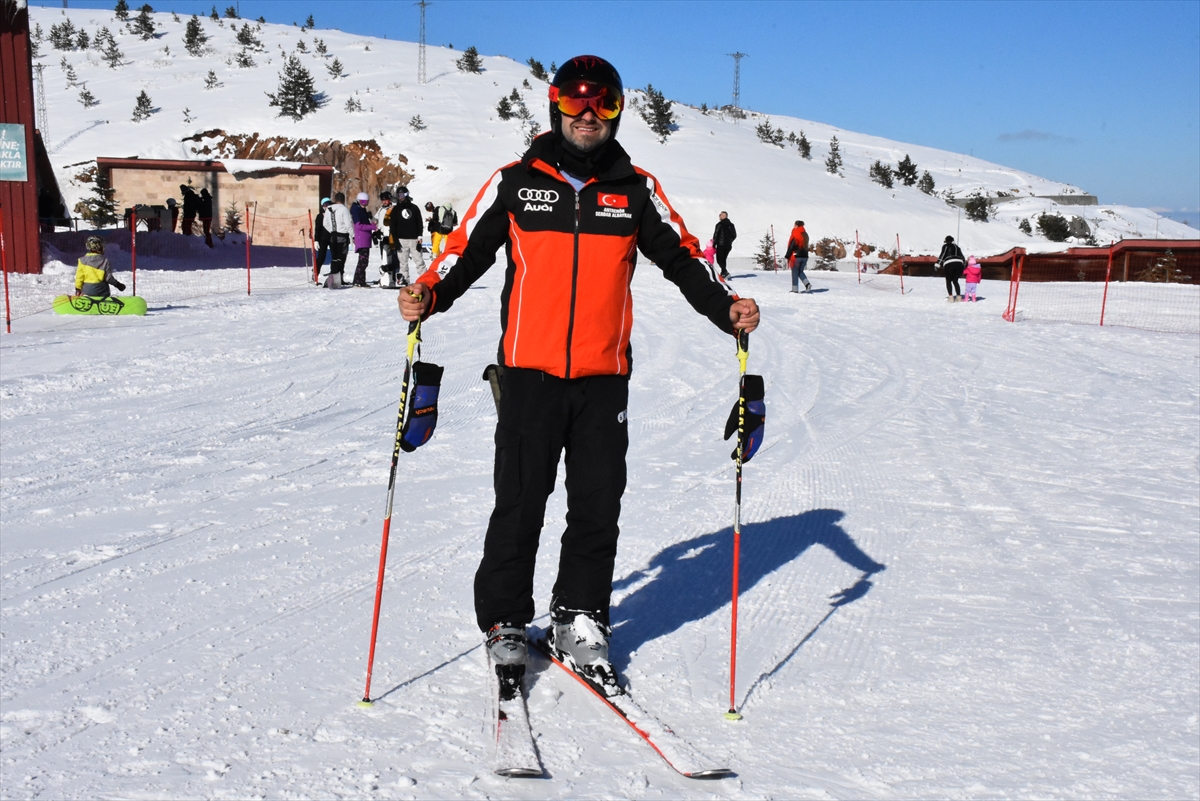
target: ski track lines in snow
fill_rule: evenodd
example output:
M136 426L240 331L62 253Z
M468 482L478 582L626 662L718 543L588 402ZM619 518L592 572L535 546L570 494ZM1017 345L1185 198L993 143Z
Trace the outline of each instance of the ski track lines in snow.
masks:
M678 777L571 681L537 659L531 667L529 711L548 779L522 782L489 774L485 662L473 622L471 584L491 504L493 404L481 370L495 358L499 284L493 279L423 326L423 358L447 366L437 435L424 449L401 457L370 709L355 707L363 684L382 512L405 349L393 293L300 291L201 299L139 320L35 317L0 342L3 439L0 686L3 797L976 797L1194 797L1200 790L1200 577L1195 556L1200 519L1200 348L1195 337L1065 325L1004 324L998 303L945 305L939 280L914 279L911 295L864 290L852 275L813 273L822 294L789 295L787 274L735 273L736 289L761 301L765 322L751 338L750 370L767 378L766 442L745 469L737 699L746 720L726 723L733 467L722 431L738 382L733 342L713 331L653 269L636 277L635 363L630 400L630 472L613 600L614 655L644 704L715 760L733 765L738 778L701 784ZM548 509L536 589L541 615L549 598L564 510L561 477Z

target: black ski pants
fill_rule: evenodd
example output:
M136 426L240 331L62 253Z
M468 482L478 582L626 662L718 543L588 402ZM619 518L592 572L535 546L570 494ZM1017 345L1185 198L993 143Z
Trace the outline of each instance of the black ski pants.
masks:
M959 281L962 277L964 273L964 269L961 265L956 263L945 267L945 280L947 292L949 297L957 297L961 296L961 291Z
M716 260L722 275L727 274L727 259L731 249L731 245L722 247L716 249Z
M626 485L628 376L606 376L560 379L536 370L506 368L503 375L497 430L494 475L496 500L485 538L483 556L474 581L476 620L482 632L499 622L527 625L534 619L533 584L536 558L548 495L553 491L560 454L565 451L567 506L566 529L562 537L557 580L553 589L552 607L595 612L607 623L619 527L620 502Z

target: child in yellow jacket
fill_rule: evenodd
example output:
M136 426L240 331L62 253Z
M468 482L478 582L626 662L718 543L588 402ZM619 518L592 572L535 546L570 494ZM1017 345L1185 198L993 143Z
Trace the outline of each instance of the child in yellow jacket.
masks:
M97 236L89 236L86 241L86 254L79 258L75 278L75 296L110 297L109 284L120 290L125 290L125 285L115 279L111 263L104 255L104 240Z

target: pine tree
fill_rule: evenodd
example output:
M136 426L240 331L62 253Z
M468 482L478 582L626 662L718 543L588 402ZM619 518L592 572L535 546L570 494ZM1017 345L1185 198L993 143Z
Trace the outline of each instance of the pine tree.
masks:
M830 152L825 162L827 172L835 175L839 175L842 167L842 157L840 151L840 146L837 137L833 136L830 142Z
M935 188L934 180L928 171L924 171L918 182L917 187L920 191L928 195L933 195Z
M218 78L213 70L209 70L205 80L205 89L208 90L216 88L221 85Z
M134 33L138 34L143 41L147 41L155 37L156 27L151 15L153 8L148 4L144 4L141 8L139 14L135 20L132 27Z
M987 222L993 211L993 207L989 198L976 191L969 196L964 207L967 218L978 222Z
M347 113L359 112L362 111L362 106L360 102L357 98L351 97L346 102L344 109Z
M544 67L541 62L532 57L530 57L527 62L531 69L531 73L537 80L548 81L549 77Z
M502 121L510 120L514 116L513 111L512 104L508 96L502 96L498 102L496 109L497 114Z
M119 48L114 38L110 34L107 39L106 44L102 52L103 57L112 70L120 66L124 58L124 55Z
M802 130L796 142L797 148L801 157L807 160L812 160L811 149L811 145L804 132Z
M86 108L90 108L99 104L99 102L91 92L85 86L81 89L78 100Z
M323 56L327 55L328 50L326 45L322 39L314 39L316 52L320 55Z
M303 53L307 53L307 47L303 39L298 39L296 46L296 50Z
M208 40L208 36L204 33L202 25L197 16L193 15L187 24L184 39L185 47L188 53L193 56L201 56L204 50L204 47Z
M118 0L114 9L115 17L121 21L128 21L129 7L126 0Z
M893 172L890 166L882 163L878 158L869 168L869 175L871 180L889 189L893 188L894 184L893 179Z
M78 84L77 77L72 65L66 63L65 68L65 74L66 82L68 87L73 87Z
M182 113L186 124L190 124L194 121L191 115L190 109L185 107Z
M76 45L81 50L87 50L91 43L89 35L86 30L80 29L76 39Z
M234 59L235 63L239 68L248 69L255 67L256 63L248 49L242 49L235 55Z
M44 34L40 24L36 24L34 29L29 39L32 59L37 59L41 58L41 45L44 40Z
M315 28L315 23L314 18L311 13L307 18L305 23L305 27L310 30Z
M781 128L775 130L768 119L755 127L756 135L761 142L782 148L785 140L784 130Z
M153 112L152 102L145 90L142 90L137 98L132 120L135 122L140 122L150 117Z
M1018 225L1019 230L1028 235L1032 235L1032 228L1029 219L1025 218L1026 219L1022 219Z
M526 147L530 146L534 138L536 138L540 132L540 123L533 120L528 120L526 127L526 131L524 139Z
M60 23L51 26L49 38L52 46L57 50L70 51L75 49L75 39L77 31L69 18Z
M479 55L477 50L474 46L470 46L464 52L462 57L455 61L458 71L478 74L483 72L483 60Z
M639 114L657 136L660 143L664 143L674 130L676 119L672 111L673 101L667 100L662 93L654 89L651 83L645 88L646 102L639 107Z
M231 198L224 210L224 227L227 232L237 233L241 233L241 225L243 220L241 208L235 200Z
M754 261L764 270L773 270L776 268L775 255L776 252L775 241L768 231L760 241L758 250L754 256Z
M895 170L897 176L905 186L912 186L918 181L917 170L917 166L911 159L907 153L903 159L899 162Z
M115 191L109 184L109 180L105 174L93 168L95 178L91 196L81 200L74 206L74 212L95 228L101 228L113 225L118 221Z
M410 128L414 131L421 131L427 128L426 124L421 119L420 115L416 115L410 119L409 124Z
M230 19L237 19L239 18L236 6L228 6L225 11L225 18Z
M344 76L344 69L342 64L339 59L335 57L333 61L326 66L328 72L331 78L336 80Z
M215 5L211 8L210 19L215 21L219 21L220 17L218 13Z
M298 121L317 110L318 104L312 76L296 56L292 55L286 57L283 71L280 75L280 81L276 94L268 93L271 106L279 107L280 111L278 116L286 116Z
M239 44L246 48L261 52L265 50L261 42L257 37L254 30L246 23L237 33L236 40Z
M1037 226L1041 234L1047 239L1054 242L1064 242L1070 234L1069 229L1069 224L1065 218L1059 214L1052 215L1044 213L1037 217Z

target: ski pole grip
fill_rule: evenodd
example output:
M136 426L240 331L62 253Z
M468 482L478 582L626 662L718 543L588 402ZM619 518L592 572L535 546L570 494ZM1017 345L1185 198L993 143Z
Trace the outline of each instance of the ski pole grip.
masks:
M739 350L748 353L748 349L749 333L743 329L738 332L738 344Z

